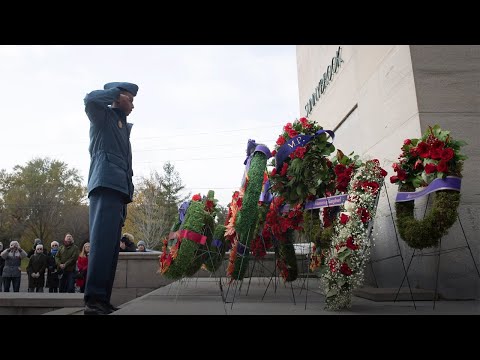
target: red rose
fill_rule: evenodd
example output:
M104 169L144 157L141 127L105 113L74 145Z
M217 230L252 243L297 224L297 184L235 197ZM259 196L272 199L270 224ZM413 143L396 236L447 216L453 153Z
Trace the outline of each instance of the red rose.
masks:
M343 213L342 213L340 217L340 223L343 225L345 225L348 221L350 217L347 215Z
M414 169L419 171L423 170L423 161L420 159L418 159L414 165Z
M406 180L407 176L405 170L401 169L398 169L397 173L398 179L402 181Z
M437 172L437 166L431 163L430 163L426 165L425 166L425 170L426 174L430 174L435 172L436 170Z
M454 152L452 148L444 148L441 157L442 160L448 161L454 157Z
M272 157L274 157L276 155L277 151L275 150L274 149L271 153Z
M347 248L351 249L352 250L356 250L360 247L358 245L354 244L353 239L353 237L351 236L347 238L347 245L346 243Z
M296 130L292 129L288 130L287 132L290 138L294 138L295 137L299 134Z
M270 176L275 176L276 174L276 168L274 168L271 173Z
M438 148L432 148L430 151L430 155L432 159L441 159L443 153L443 149L436 147Z
M346 166L342 164L339 164L335 166L334 171L337 176L338 176L344 172L345 172L346 168Z
M287 172L288 168L288 164L285 162L284 162L282 167L280 175L283 176L285 176Z
M350 276L353 272L349 267L347 264L347 263L343 262L340 268L340 272L345 275L348 276Z
M283 136L279 136L279 137L276 142L277 145L281 146L281 145L285 144L286 141L284 137Z
M404 145L410 145L411 144L411 140L410 139L406 139L405 141L404 139Z
M428 144L424 142L420 142L417 146L417 151L420 157L425 158L431 157L430 156L430 150Z
M440 172L444 173L448 171L448 169L447 162L443 160L442 160L438 163L437 168L437 170Z
M388 174L383 168L380 168L381 172L381 176L384 177Z
M195 194L192 198L193 201L201 201L202 199L201 195L199 194Z
M395 183L399 181L398 176L391 176L390 178L390 182L393 183Z

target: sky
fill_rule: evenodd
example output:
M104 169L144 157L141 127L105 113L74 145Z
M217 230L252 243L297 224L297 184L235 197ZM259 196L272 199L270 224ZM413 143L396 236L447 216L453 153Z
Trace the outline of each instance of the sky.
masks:
M246 146L249 139L265 144L272 150L283 126L299 117L299 105L295 46L201 45L24 45L20 46L0 45L0 93L2 116L2 140L0 144L0 168L12 173L14 165L23 165L37 157L65 162L69 168L77 169L86 187L90 161L89 148L89 121L85 113L83 99L88 92L102 88L106 82L125 81L137 84L140 88L134 102L135 108L126 121L134 124L131 134L134 180L135 184L155 171L161 174L164 162L171 162L181 178L187 193L203 195L213 189L220 205L226 206L230 201L233 192L239 188L243 174Z

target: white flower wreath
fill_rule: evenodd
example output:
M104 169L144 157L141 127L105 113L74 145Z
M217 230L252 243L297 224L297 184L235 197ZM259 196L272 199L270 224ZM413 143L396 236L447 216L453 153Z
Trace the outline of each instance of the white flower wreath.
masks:
M370 242L368 231L368 225L375 215L377 199L383 180L387 173L379 165L378 159L368 161L357 169L349 185L347 201L342 205L340 216L334 227L334 233L330 247L326 254L324 265L320 269L320 274L326 294L326 310L339 310L351 307L351 296L352 290L362 285L364 281L364 271L366 263L370 255Z

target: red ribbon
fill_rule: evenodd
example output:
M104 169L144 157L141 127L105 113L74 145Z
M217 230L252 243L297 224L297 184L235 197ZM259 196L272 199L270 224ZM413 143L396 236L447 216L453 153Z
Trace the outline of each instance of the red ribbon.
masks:
M200 244L203 245L206 243L207 237L203 235L197 233L193 231L187 230L180 230L175 232L171 232L168 237L169 239L180 238L185 238Z

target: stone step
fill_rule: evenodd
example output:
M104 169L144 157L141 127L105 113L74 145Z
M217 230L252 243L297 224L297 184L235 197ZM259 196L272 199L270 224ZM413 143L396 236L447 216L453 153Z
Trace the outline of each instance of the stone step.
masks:
M1 291L0 296L0 314L7 314L38 315L64 308L79 308L84 306L84 294L78 293L46 293L10 292L6 293Z
M387 301L394 301L398 291L398 288L383 288L367 287L363 287L353 291L353 295L363 298L378 302ZM401 288L396 301L412 301L412 296L413 294L413 300L418 301L434 301L435 290L431 290L411 288L411 295L410 290L407 286L403 288ZM436 300L440 299L439 298L439 294L437 292Z

